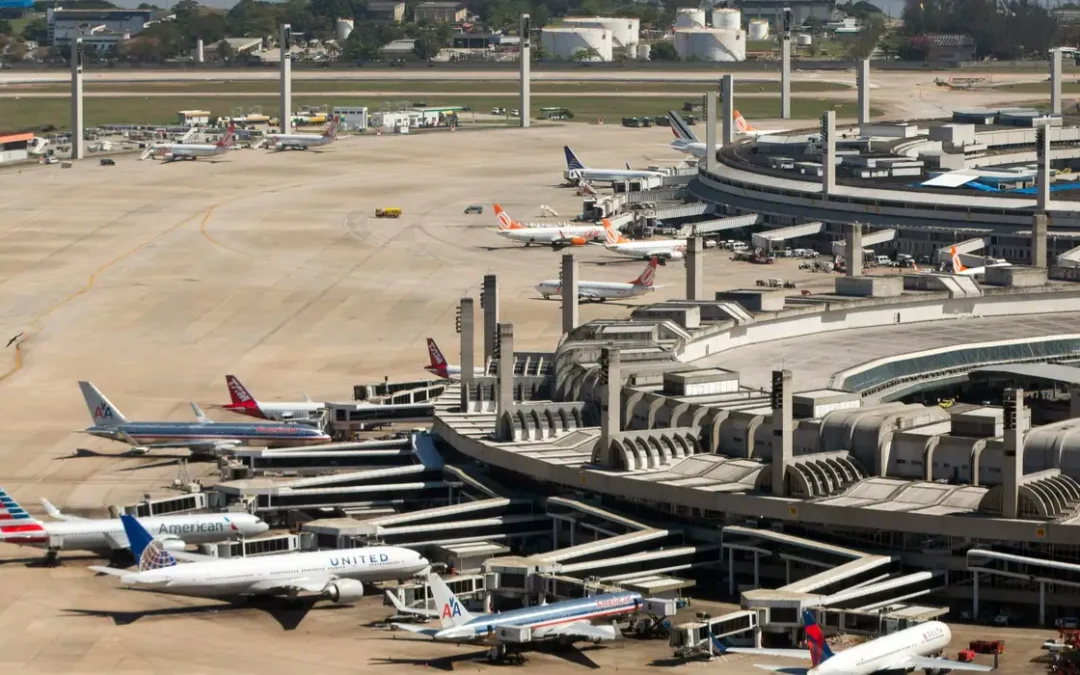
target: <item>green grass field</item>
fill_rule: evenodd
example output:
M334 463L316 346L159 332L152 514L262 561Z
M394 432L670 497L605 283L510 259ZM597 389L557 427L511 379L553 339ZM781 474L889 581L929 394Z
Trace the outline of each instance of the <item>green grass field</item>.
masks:
M110 124L163 124L176 122L176 111L184 109L207 109L214 116L227 116L242 105L247 112L259 107L264 114L276 116L278 101L273 97L192 96L163 98L147 97L89 98L85 100L84 113L87 126ZM534 95L532 99L532 118L536 118L541 107L567 107L574 113L576 122L595 122L598 117L604 117L607 123L618 123L623 116L658 116L671 109L681 109L686 97L569 98L556 96ZM38 129L51 125L62 129L69 127L70 107L68 99L22 99L0 98L0 116L5 130ZM817 117L824 109L835 109L841 117L856 116L855 101L841 101L824 97L819 99L792 99L792 117L802 119ZM477 113L487 113L495 106L511 108L517 105L517 96L495 97L435 96L424 98L428 106L454 105L467 106ZM367 105L375 112L386 99L345 96L307 97L300 95L293 98L294 108L304 105ZM748 99L737 102L737 108L750 120L777 117L779 110L777 99ZM466 112L461 118L467 123L473 120L472 114ZM881 111L871 109L874 116Z
M425 80L350 81L334 80L293 80L293 93L326 92L361 93L371 91L386 91L435 92L458 91L463 95L470 93L505 93L510 96L516 93L516 83L511 81ZM242 92L266 93L269 97L278 93L275 81L224 81L128 83L86 83L86 92L131 92L136 95L146 92L183 92L193 94ZM580 82L534 81L532 88L533 93L621 92L648 93L655 92L685 94L691 96L701 95L707 88L709 83L664 82ZM823 92L852 89L840 83L793 81L792 92ZM738 81L738 89L747 92L779 93L779 83ZM65 85L32 85L13 87L9 91L42 92L67 92L69 87Z
M1031 82L1002 85L995 87L995 89L1006 91L1022 93L1036 93L1050 95L1050 84L1048 80L1043 82ZM1062 81L1062 92L1074 94L1080 93L1080 80Z

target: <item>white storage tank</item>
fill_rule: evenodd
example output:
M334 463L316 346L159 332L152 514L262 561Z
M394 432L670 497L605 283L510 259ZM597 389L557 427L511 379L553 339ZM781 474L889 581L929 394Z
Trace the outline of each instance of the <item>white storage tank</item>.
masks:
M608 17L567 17L563 22L565 26L574 27L581 27L602 28L611 32L614 47L627 47L638 44L640 40L640 19L636 18Z
M674 33L676 51L681 59L686 60L694 59L703 61L722 62L745 61L746 55L745 31L740 30L705 28L703 29L678 29Z
M649 60L651 57L651 45L646 43L639 43L637 47L637 58L640 60Z
M612 37L610 31L602 28L582 27L565 27L561 28L542 28L541 41L543 52L553 58L569 60L574 59L576 54L583 50L595 50L596 54L592 58L587 60L608 62L612 60Z
M810 46L812 43L812 36L809 34L797 34L797 46Z
M354 29L354 20L350 18L340 18L336 20L335 31L336 40L339 45L343 45L353 31Z
M748 25L748 40L759 41L768 39L769 35L769 24L766 20L760 19L752 19Z
M712 14L712 27L718 29L741 30L741 11L737 9L725 8L714 8Z
M675 23L675 28L704 28L706 25L706 13L704 9L696 8L678 8Z

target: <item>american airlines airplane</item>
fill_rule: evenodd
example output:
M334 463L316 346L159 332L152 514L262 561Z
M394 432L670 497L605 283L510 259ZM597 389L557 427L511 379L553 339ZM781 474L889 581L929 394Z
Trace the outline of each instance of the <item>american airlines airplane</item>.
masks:
M232 412L267 420L282 421L317 418L326 407L326 403L312 401L305 393L305 401L289 402L265 402L257 400L244 386L235 375L226 375L226 381L232 402L219 407Z
M155 148L156 154L162 158L164 162L169 162L181 160L193 160L203 157L215 156L224 154L233 148L235 141L235 128L231 124L223 137L215 144L183 144L179 143L159 146Z
M332 439L322 430L307 426L291 424L233 423L216 423L206 418L199 407L192 402L191 406L197 418L195 422L130 422L91 382L79 382L94 424L83 431L96 437L125 442L132 446L132 452L143 454L151 449L172 448L187 448L198 454L217 454L242 445L273 447L291 447L326 443Z
M429 562L414 550L382 546L222 559L169 550L158 541L133 516L125 515L121 518L138 565L135 571L91 565L93 571L119 577L121 585L140 590L183 596L212 597L279 595L291 597L308 593L337 603L355 601L364 595L364 583L406 579L430 569ZM178 565L178 559L191 561Z
M51 559L61 550L83 550L108 555L129 547L129 541L120 519L89 519L64 514L46 500L40 500L53 521L43 522L34 518L0 487L0 542L48 550ZM270 527L256 516L245 513L200 513L196 514L169 515L146 518L143 523L162 540L162 545L168 549L183 549L187 543L205 543L232 540L262 534Z
M266 141L271 148L281 151L290 149L303 150L333 143L336 139L340 123L340 116L335 116L323 134L306 133L284 134L269 134Z
M651 170L631 170L628 164L626 169L605 169L589 168L585 166L568 146L564 146L564 151L567 167L565 174L566 178L574 183L591 182L614 182L646 178L661 177L668 175L663 172Z
M604 219L603 222L607 237L606 247L609 251L633 258L668 260L683 260L687 246L686 240L682 239L631 241L627 239L613 227L608 219Z
M461 376L461 367L458 365L449 364L434 339L428 337L427 344L431 364L423 369L444 379L456 380L460 380ZM484 368L480 367L474 367L474 375L481 376L485 374Z
M853 646L835 655L830 649L819 626L810 611L804 611L803 615L809 649L727 648L714 638L713 643L721 653L735 653L807 659L811 660L812 668L753 664L764 670L792 675L872 675L876 673L901 672L924 669L928 672L964 671L988 672L994 669L989 666L956 661L930 656L943 653L950 643L952 636L948 625L937 621L927 622Z
M615 640L621 635L614 625L593 625L592 621L602 619L607 621L639 611L643 603L642 596L635 592L611 593L514 610L496 614L474 616L462 605L437 574L428 574L428 581L441 623L441 628L426 628L410 624L391 624L396 628L427 636L437 641L460 643L477 642L495 644L500 655L505 655L506 644L499 636L499 628L508 627L529 630L531 641L559 640L564 642L583 641L599 642ZM398 612L430 615L428 611L408 609L392 598Z
M635 297L649 293L655 290L654 281L658 260L653 257L640 275L635 279L629 282L579 281L578 286L578 297L582 300L603 302L608 299L629 298ZM562 296L562 280L545 280L536 286L537 290L546 300L553 296Z
M677 138L670 143L670 147L698 158L703 158L706 153L706 143L700 141L690 129L683 118L676 111L669 111L667 115L672 131ZM758 130L745 120L739 111L735 110L733 114L735 136L744 136L757 137L767 135L784 133L789 130L774 130L770 131Z
M960 276L981 276L985 274L986 270L991 267L1011 267L1011 263L1006 262L991 264L973 268L966 267L961 261L959 255L955 246L950 247L952 270L952 274Z
M498 204L493 204L498 224L498 234L512 240L525 243L526 247L536 243L550 246L556 250L570 246L585 246L591 241L598 240L604 236L603 228L592 225L576 225L553 227L540 226L536 227L527 227L510 217Z

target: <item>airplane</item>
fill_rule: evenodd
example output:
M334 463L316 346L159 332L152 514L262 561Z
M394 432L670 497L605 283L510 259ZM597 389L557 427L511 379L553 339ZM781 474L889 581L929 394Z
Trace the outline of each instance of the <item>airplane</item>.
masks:
M504 228L509 229L511 225L518 225L525 229L546 228L557 228L576 227L573 223L568 221L558 222L548 222L544 221L536 222L523 222L513 218L498 204L493 204L494 210L500 229Z
M612 227L609 219L604 219L603 222L607 237L606 247L609 251L634 258L648 259L655 258L662 261L683 259L687 246L686 240L682 239L631 241L627 239Z
M854 646L835 654L831 651L818 624L809 610L804 610L803 617L809 649L728 648L713 636L713 643L719 652L810 659L813 667L809 668L753 664L764 670L792 675L871 675L876 673L895 672L903 673L911 670L924 669L928 672L942 672L962 670L980 672L988 672L994 669L988 666L933 657L929 655L943 653L953 638L947 624L936 621L925 622Z
M699 140L680 115L674 111L668 111L667 115L671 129L676 139L670 143L670 147L698 158L703 158L706 153L706 144ZM777 130L769 131L759 130L748 123L738 110L733 112L734 131L736 136L746 136L757 137L766 135L783 133L789 130Z
M159 146L155 147L165 163L180 160L195 160L201 157L214 156L224 154L233 148L235 141L235 126L230 125L225 135L215 144L183 144L179 143Z
M530 607L495 614L473 616L460 602L437 574L428 573L428 581L441 623L440 628L427 628L407 623L393 623L393 627L429 637L436 641L458 643L493 643L492 657L502 658L506 655L508 645L512 648L521 641L505 642L500 638L500 629L507 628L529 631L529 642L555 640L563 642L588 641L596 643L618 639L621 634L615 625L592 625L594 619L609 620L637 612L643 604L642 596L635 592L618 592ZM432 611L411 609L392 599L399 612L407 614L413 613L430 616Z
M48 559L54 559L60 550L78 550L110 554L129 548L129 541L120 519L91 519L64 514L44 498L41 503L53 521L43 522L32 517L7 492L0 488L0 542L47 550ZM155 516L144 519L145 526L162 539L163 546L168 549L182 549L187 543L205 543L239 539L264 533L270 526L256 516L246 513L226 512Z
M952 274L960 276L980 276L984 275L987 269L993 267L1011 267L1011 263L1006 262L990 264L973 268L966 267L961 261L959 255L955 246L950 247L952 270Z
M524 242L527 247L534 243L548 245L555 249L559 249L571 246L585 246L591 241L601 238L604 233L603 229L594 225L575 225L552 227L543 226L527 227L510 217L498 204L493 204L498 222L497 233L502 236L520 242Z
M230 394L232 402L220 408L236 413L262 419L278 421L317 418L326 407L326 403L312 401L305 393L305 401L291 402L260 402L248 391L235 375L226 375L226 381Z
M267 139L267 144L274 149L281 151L290 149L303 150L332 143L336 140L340 122L340 116L335 116L323 134L307 133L283 134L268 134Z
M81 381L79 384L94 424L82 431L96 437L125 442L132 446L132 453L144 454L151 449L174 448L186 448L197 454L218 454L242 445L264 446L269 448L302 446L325 443L332 439L322 430L303 425L248 423L216 423L208 419L194 402L190 404L197 418L195 422L131 422L90 382Z
M382 546L232 558L217 558L169 550L132 516L125 514L121 519L137 563L135 571L101 566L90 566L91 570L120 578L121 585L135 589L174 595L217 598L235 596L285 596L293 598L306 593L337 603L347 603L360 599L364 593L364 583L406 579L430 569L430 563L415 551L398 547ZM178 560L188 561L179 565Z
M430 365L423 368L425 370L444 379L459 380L461 377L461 367L458 365L449 364L434 339L428 337L427 344L430 361ZM481 367L474 367L474 375L481 376L485 375L485 370Z
M603 302L608 299L637 297L653 291L658 287L653 285L658 261L654 256L650 261L640 275L634 280L624 283L618 282L582 281L578 282L578 297L582 300ZM554 295L561 296L562 282L556 279L544 281L537 285L536 289L546 300Z
M663 172L651 170L631 170L628 164L626 169L605 169L589 168L585 166L568 146L564 146L564 152L567 164L566 177L569 181L579 184L586 181L605 182L614 182L646 178L661 177L668 175Z

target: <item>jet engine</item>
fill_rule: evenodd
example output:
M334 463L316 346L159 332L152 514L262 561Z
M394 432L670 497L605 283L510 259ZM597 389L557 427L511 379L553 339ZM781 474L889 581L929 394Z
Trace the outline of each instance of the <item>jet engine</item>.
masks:
M158 538L163 548L168 551L183 551L186 547L186 543L180 538L174 535L165 535Z
M331 583L326 587L325 592L328 598L335 603L346 603L355 601L363 597L364 591L363 584L359 581L348 579L341 579Z

